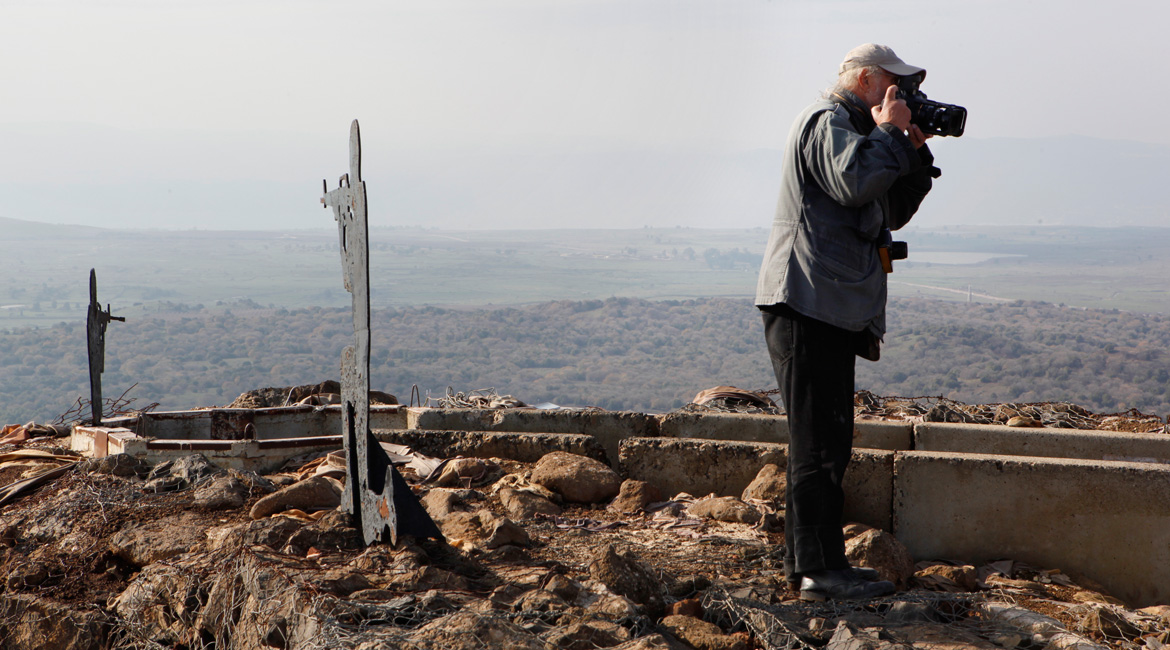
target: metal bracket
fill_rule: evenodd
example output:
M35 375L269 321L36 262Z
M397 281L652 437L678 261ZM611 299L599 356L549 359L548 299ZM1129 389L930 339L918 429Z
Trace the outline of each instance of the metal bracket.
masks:
M341 368L343 439L348 471L342 498L342 509L353 515L367 545L377 541L397 542L397 527L392 466L379 461L385 454L369 432L369 392L370 318L368 222L365 185L361 178L361 158L359 124L354 119L350 132L350 172L340 177L338 189L330 191L323 180L324 195L320 201L327 207L332 207L339 231L341 258L345 288L352 294L352 311L355 344L343 350Z
M89 284L90 300L87 317L87 339L90 385L91 424L95 427L101 426L103 411L101 376L104 370L105 334L109 321L125 322L125 318L112 316L108 304L104 311L97 297L97 285L95 269L91 269Z

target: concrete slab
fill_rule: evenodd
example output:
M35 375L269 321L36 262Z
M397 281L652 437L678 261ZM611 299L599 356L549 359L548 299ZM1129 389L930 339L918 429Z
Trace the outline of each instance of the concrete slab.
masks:
M1136 433L1046 428L1030 428L950 423L920 423L914 426L914 450L929 451L1079 459L1170 463L1170 436L1159 433Z
M670 497L682 491L698 497L713 493L722 496L739 496L764 465L772 462L785 469L787 461L787 444L722 441L691 438L661 438L630 438L621 443L621 470L625 476L652 483ZM889 530L892 525L893 473L895 451L857 449L854 453L845 481L846 502L845 519Z
M620 441L629 437L659 435L658 422L655 416L642 413L577 409L540 410L534 409L437 409L421 407L406 408L407 425L408 429L483 431L506 431L510 432L582 434L594 437L605 450L608 458L617 461Z
M894 533L918 560L953 558L979 562L1009 557L1043 567L1077 571L1097 581L1130 605L1140 607L1170 601L1170 467L1157 464L1050 459L916 451L899 453L895 461Z
M591 436L580 434L556 434L476 431L439 431L412 429L398 430L376 430L372 433L379 441L407 445L419 453L439 458L459 456L487 458L494 457L511 459L524 462L535 462L548 453L560 451L586 456L604 462L609 462L601 445Z
M912 449L913 435L913 424L909 422L897 421L863 420L856 420L854 424L854 448L896 451L903 451Z
M730 413L699 413L678 411L658 416L660 435L666 437L689 438L758 442L787 443L788 439L787 418L783 416L762 414Z
M788 422L786 416L758 414L675 412L659 416L660 435L667 437L692 438L788 444ZM911 446L913 425L907 422L868 420L859 420L854 422L854 447L859 448L894 450L910 450Z

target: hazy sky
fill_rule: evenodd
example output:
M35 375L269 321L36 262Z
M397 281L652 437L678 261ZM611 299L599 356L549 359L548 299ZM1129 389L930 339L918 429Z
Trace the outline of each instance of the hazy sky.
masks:
M345 170L348 123L358 117L366 144L367 180L386 179L416 159L441 168L448 160L511 151L557 155L619 150L659 155L673 151L727 152L780 148L794 114L834 80L838 62L851 47L869 41L890 44L908 62L929 69L924 89L933 99L967 106L970 114L965 138L932 143L940 157L961 155L965 139L1075 135L1170 144L1170 131L1147 116L1170 103L1170 88L1156 81L1170 16L1170 2L1128 1L1085 3L1051 0L952 0L861 2L830 0L393 0L358 2L302 0L122 0L4 0L0 9L0 138L1 216L58 222L96 223L84 206L108 204L100 223L143 226L143 217L118 220L115 195L132 205L134 184L143 182L159 227L218 226L216 218L167 203L167 182L188 184L172 191L190 197L191 185L257 184L259 196L305 185L307 198L320 193L320 178L334 179ZM53 193L57 186L71 207L40 212L12 194ZM258 199L255 222L233 216L232 227L273 227ZM300 227L321 217L307 208L287 220Z

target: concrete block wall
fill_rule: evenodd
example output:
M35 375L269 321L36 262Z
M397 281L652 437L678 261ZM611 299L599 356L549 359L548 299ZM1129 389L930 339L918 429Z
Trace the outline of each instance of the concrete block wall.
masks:
M951 558L977 562L1005 558L1086 574L1134 607L1170 603L1170 467L1159 464L995 456L936 452L901 452L895 458L894 534L907 545L916 559Z

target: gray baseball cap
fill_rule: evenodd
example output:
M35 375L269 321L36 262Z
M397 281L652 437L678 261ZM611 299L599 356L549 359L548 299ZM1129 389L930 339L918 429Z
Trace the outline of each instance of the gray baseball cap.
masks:
M889 46L868 43L859 46L850 51L840 65L839 73L844 73L855 68L875 65L896 76L903 76L920 75L924 78L926 73L925 69L906 64Z

